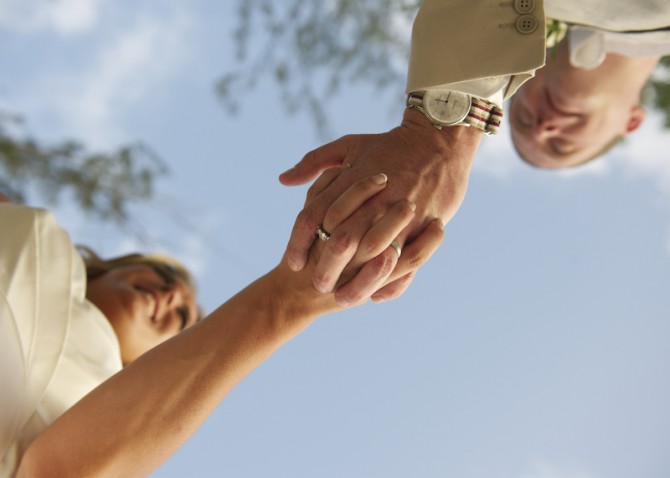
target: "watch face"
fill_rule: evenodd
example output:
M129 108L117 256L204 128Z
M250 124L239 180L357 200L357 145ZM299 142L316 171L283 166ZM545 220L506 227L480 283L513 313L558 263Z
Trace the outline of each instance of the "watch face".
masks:
M471 107L471 100L468 94L452 91L428 90L425 94L423 100L423 108L427 115L435 121L442 124L449 125L458 123L466 117Z

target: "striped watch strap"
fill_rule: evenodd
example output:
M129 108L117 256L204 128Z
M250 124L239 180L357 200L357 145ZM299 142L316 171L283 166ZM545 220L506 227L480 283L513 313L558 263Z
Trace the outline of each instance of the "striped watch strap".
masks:
M482 131L487 134L494 134L498 133L503 115L503 111L494 104L476 97L471 97L471 107L470 111L463 122L468 124Z

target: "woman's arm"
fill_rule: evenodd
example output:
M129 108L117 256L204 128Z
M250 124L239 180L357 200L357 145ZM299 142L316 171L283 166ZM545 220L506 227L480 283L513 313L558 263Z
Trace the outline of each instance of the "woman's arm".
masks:
M311 280L312 266L299 273L292 272L283 260L277 267L226 302L201 322L142 356L86 396L43 432L29 447L19 469L18 477L101 476L144 476L160 465L186 441L237 383L283 344L303 330L318 316L341 309L334 300L333 294L320 294L314 288ZM369 238L370 250L379 250L381 266L394 266L398 256L388 245L413 216L411 205L406 200L388 211L375 236ZM353 187L347 204L340 204L346 211L353 210L385 186L367 178ZM408 249L408 261L398 267L397 277L418 267L416 256ZM424 241L433 242L435 249L441 239L441 228L437 224L424 233Z

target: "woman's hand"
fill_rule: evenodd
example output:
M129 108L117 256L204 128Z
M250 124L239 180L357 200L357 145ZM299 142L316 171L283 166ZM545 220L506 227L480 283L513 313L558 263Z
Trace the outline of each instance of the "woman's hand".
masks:
M372 277L368 284L356 279L356 286L349 289L341 285L340 273L352 266L349 261L358 255L360 241L377 221L379 214L383 214L401 199L412 200L417 205L413 220L398 236L398 244L405 246L414 241L436 218L446 223L453 217L464 199L475 153L483 135L477 128L456 127L439 130L433 127L422 113L414 109L406 109L401 126L383 134L346 136L310 152L295 166L281 175L279 180L286 185L304 184L320 175L325 169L345 166L333 181L325 181L308 199L295 224L285 254L288 263L294 271L305 267L316 227L322 222L329 207L356 181L379 171L386 173L389 179L389 186L369 200L334 231L327 230L333 234L319 261L329 263L327 267L318 264L316 282L322 282L325 276L330 277L330 282L322 286L326 291L336 286L336 296L342 304L355 303L362 296L374 294L372 287L380 282L381 276ZM402 284L391 285L395 295L398 290L405 290ZM421 256L430 256L433 251L423 251ZM388 289L378 292L386 297L389 293Z
M372 300L381 301L397 298L408 286L417 270L436 250L442 239L442 224L438 220L431 222L415 240L408 244L403 253L399 254L400 247L396 241L398 235L414 218L415 204L403 198L386 210L378 213L373 226L365 233L338 284L346 284L335 294L335 299L346 297L346 300L337 300L340 306L351 306L363 303L376 291ZM335 235L332 240L329 235L334 232L370 199L385 189L389 179L383 172L360 180L352 185L328 208L321 226L321 240L316 241L310 251L308 266L295 274L304 288L312 278L313 288L324 293L332 292L333 275L332 264L320 257L326 243L337 249L350 249L347 235ZM321 175L308 191L307 202L325 188L342 173L342 168L332 168ZM286 256L282 262L286 266Z

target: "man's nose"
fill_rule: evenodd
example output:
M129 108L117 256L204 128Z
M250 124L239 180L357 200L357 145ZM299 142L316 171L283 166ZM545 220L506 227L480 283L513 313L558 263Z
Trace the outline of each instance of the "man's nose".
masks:
M539 138L547 138L556 136L564 132L565 129L576 123L577 118L571 115L566 115L554 112L548 109L539 112L535 119L534 130L535 135Z

